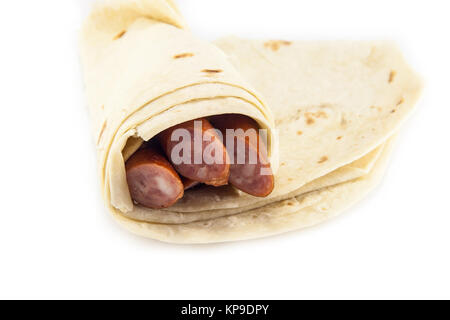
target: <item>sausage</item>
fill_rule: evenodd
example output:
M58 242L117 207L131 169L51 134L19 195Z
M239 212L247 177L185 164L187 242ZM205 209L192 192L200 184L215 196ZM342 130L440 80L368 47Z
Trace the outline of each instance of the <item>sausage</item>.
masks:
M179 199L183 197L184 193L184 186L178 174L156 146L146 146L134 153L126 163L126 176L131 196L135 202L149 208L155 209L166 208L171 206Z
M158 135L158 139L168 159L179 174L188 179L214 186L221 186L228 183L230 168L228 153L218 134L207 119L203 118L182 123L166 130Z
M209 119L214 126L222 132L231 161L229 183L238 189L251 195L259 197L266 197L273 191L274 185L274 176L268 161L267 150L259 135L259 126L254 120L246 116L235 114L228 114L226 115L214 116ZM234 137L227 137L226 129L243 129L234 132ZM234 140L234 147L230 142Z

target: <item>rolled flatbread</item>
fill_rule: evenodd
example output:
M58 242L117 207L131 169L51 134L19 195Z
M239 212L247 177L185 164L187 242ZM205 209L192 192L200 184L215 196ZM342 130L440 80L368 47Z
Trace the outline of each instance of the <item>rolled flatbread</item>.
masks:
M406 63L394 44L383 42L312 42L272 40L267 41L249 40L232 37L209 43L195 37L187 28L183 18L173 2L161 0L101 1L85 22L81 37L82 60L89 106L98 148L100 177L105 203L115 218L129 230L143 236L167 242L182 243L203 243L229 241L261 237L314 225L335 215L360 199L378 182L384 170L392 144L391 139L412 110L420 94L422 85L420 79ZM255 119L268 133L268 147L271 163L275 173L275 189L267 198L257 198L243 193L231 187L205 187L188 190L180 201L169 209L155 210L135 205L130 196L125 175L124 163L141 145L165 129L189 120L227 113L239 113Z

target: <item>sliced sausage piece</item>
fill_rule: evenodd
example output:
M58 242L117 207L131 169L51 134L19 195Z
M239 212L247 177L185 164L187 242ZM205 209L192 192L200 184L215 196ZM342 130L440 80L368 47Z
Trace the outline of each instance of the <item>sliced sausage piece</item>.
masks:
M166 130L158 135L159 141L169 160L179 174L191 180L215 186L221 186L228 183L229 173L229 158L225 147L217 133L208 120L204 119L198 119L183 123Z
M146 207L156 209L170 207L179 199L184 195L184 187L180 177L159 149L154 146L147 146L134 153L126 163L126 176L131 196L134 201Z
M259 135L259 126L254 120L246 116L235 114L229 114L211 117L210 120L214 127L222 132L224 141L231 159L229 182L235 187L251 195L259 197L266 197L273 191L274 185L274 177L269 163L268 162L267 149ZM234 135L227 137L227 133L226 129L234 129ZM234 146L229 142L234 140Z

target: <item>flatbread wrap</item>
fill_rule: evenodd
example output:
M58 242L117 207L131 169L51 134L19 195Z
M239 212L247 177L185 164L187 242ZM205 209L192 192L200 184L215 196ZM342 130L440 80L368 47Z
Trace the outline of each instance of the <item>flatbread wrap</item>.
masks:
M421 80L408 65L395 45L387 42L314 42L271 40L248 40L232 37L209 43L198 38L189 31L183 18L173 2L145 0L123 1L100 1L85 22L81 36L81 54L88 100L98 151L100 178L105 204L118 222L132 232L150 238L173 243L209 243L257 238L315 225L339 213L360 199L377 184L384 171L396 132L411 113L420 95ZM169 128L191 120L226 114L240 114L252 119L267 132L267 147L270 163L274 172L274 189L267 197L256 197L241 191L231 185L195 187L184 191L184 196L169 208L151 209L136 204L131 197L126 178L125 163L146 141L150 141Z

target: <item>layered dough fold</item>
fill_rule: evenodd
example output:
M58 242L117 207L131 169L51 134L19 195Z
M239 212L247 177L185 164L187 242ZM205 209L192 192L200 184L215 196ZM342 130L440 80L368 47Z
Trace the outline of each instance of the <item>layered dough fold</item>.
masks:
M395 45L383 42L303 42L246 40L232 37L209 43L201 40L187 30L182 16L170 0L101 1L86 22L82 32L81 47L87 94L99 155L99 168L105 202L115 218L128 229L140 235L168 242L183 243L200 243L230 241L266 236L314 225L335 215L362 198L381 179L392 145L392 138L413 109L421 90L421 81L407 64ZM133 204L126 183L124 163L143 143L169 127L193 119L227 113L240 113L255 119L262 128L268 131L268 149L275 176L275 189L268 198L256 198L229 187L205 187L189 190L175 206L161 210L148 209Z

